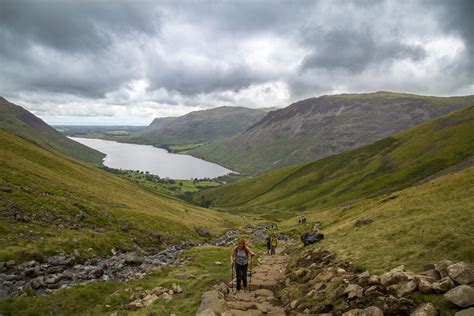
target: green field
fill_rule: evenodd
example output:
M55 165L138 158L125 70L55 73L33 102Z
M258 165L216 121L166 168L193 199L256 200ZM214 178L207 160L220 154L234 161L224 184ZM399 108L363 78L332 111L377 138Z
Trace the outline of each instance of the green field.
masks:
M175 196L182 197L190 193L194 193L201 190L218 187L222 184L215 181L202 179L184 180L178 180L166 178L160 178L159 176L151 174L147 172L127 170L120 170L107 168L105 169L123 178L136 183L147 189L159 194L165 194L169 196Z
M409 186L424 178L452 165L462 162L474 155L474 106L470 106L436 120L428 122L406 131L364 147L309 163L300 164L272 171L262 175L215 189L200 192L194 197L197 202L210 204L215 207L242 213L261 214L267 218L287 218L296 213L310 209L324 209L350 202L359 199L395 191Z

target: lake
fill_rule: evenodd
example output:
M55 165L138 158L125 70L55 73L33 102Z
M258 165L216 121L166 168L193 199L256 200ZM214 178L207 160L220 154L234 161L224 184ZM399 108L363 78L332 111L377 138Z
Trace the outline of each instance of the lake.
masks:
M97 150L107 155L104 159L104 165L111 168L127 170L137 170L151 173L159 176L163 178L167 177L172 179L213 178L233 172L221 166L210 162L187 155L169 153L164 149L158 148L148 145L142 145L132 144L96 139L70 137L72 139L89 147Z

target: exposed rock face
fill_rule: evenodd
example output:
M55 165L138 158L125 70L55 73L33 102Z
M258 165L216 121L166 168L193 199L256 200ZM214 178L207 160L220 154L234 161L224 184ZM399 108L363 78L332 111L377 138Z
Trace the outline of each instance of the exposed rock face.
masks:
M457 282L457 283L466 285L474 282L474 265L465 263L464 262L460 262L451 265L447 267L447 271L450 278Z
M470 286L466 285L461 285L452 289L446 293L444 295L445 299L454 304L460 307L467 307L474 306L474 288Z
M421 305L415 310L415 311L410 314L410 316L437 316L438 314L438 312L434 306L430 303L425 303Z

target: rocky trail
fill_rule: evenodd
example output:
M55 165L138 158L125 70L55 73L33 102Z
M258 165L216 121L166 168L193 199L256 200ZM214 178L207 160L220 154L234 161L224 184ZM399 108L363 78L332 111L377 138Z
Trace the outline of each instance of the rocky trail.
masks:
M286 315L285 311L281 305L275 291L279 286L285 275L286 268L290 258L286 255L282 254L272 255L263 255L260 259L260 263L252 272L252 278L250 286L250 291L245 291L235 292L235 279L233 288L231 284L227 285L223 283L217 286L215 290L206 292L203 296L202 302L197 314L201 316L219 314L227 316L252 315L261 315L265 314L272 315Z

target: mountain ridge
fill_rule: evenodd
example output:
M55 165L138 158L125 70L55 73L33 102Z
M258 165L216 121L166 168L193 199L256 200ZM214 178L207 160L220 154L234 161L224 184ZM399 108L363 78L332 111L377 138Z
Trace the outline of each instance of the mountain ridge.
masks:
M4 97L0 97L0 127L18 136L35 143L44 148L49 150L53 150L77 159L94 164L101 165L105 154L90 148L68 138L50 126L45 122L27 110L20 106L7 101Z
M474 155L473 137L474 105L417 126L369 145L311 162L302 163L270 171L261 175L219 188L201 192L195 196L196 201L211 203L211 206L227 209L252 210L260 213L271 212L272 209L290 213L311 208L321 208L338 205L359 198L393 191L406 187L449 166L457 164Z
M254 109L243 107L222 106L215 108L190 112L182 116L172 117L155 118L150 125L140 132L122 141L144 144L149 144L157 146L170 145L185 145L209 142L232 136L247 129L250 126L265 116L267 109Z
M253 174L264 172L275 168L325 157L364 145L460 108L470 103L474 103L474 96L456 97L433 97L387 92L376 92L378 93L333 95L306 99L293 103L285 108L269 112L266 116L243 132L233 137L218 141L190 150L190 154L225 166L242 173Z

